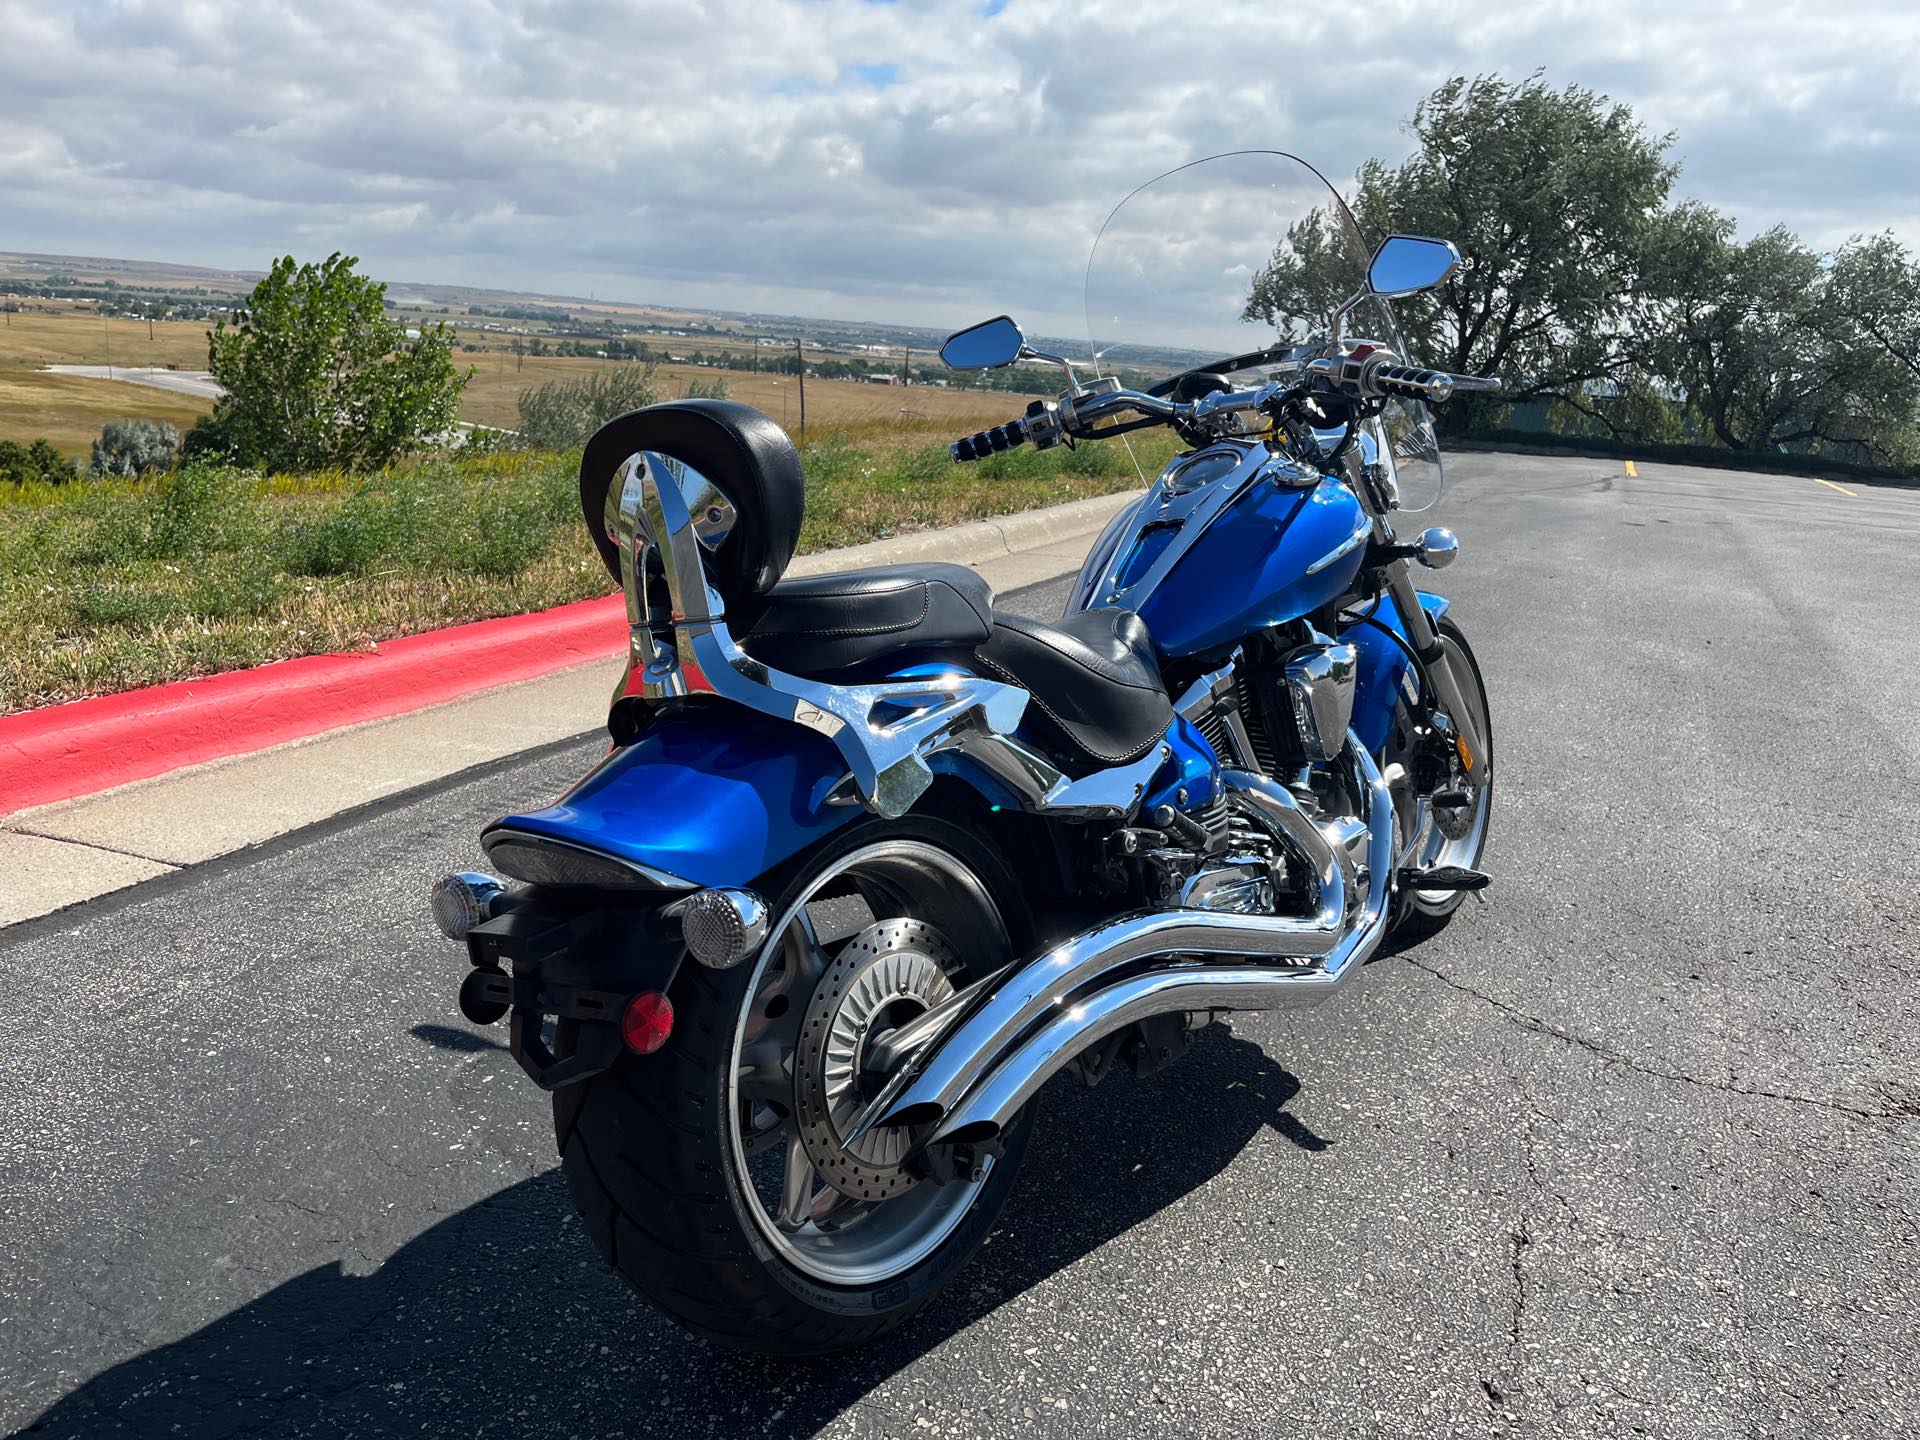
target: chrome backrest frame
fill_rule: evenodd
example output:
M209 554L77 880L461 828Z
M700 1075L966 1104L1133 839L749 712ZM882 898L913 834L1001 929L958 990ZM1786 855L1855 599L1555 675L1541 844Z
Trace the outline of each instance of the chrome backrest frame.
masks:
M630 630L628 661L614 699L636 696L652 703L707 692L811 729L836 744L860 804L888 819L905 813L933 781L932 757L951 750L969 756L1010 787L1026 808L1060 814L1130 814L1167 751L1160 745L1132 764L1072 779L1012 737L1030 698L1023 688L953 670L931 675L847 685L829 684L773 669L744 652L727 627L724 599L712 585L694 515L726 501L717 488L690 466L655 452L641 450L624 461L608 492L605 520L608 536L618 548ZM658 552L668 598L667 614L649 596L649 559Z

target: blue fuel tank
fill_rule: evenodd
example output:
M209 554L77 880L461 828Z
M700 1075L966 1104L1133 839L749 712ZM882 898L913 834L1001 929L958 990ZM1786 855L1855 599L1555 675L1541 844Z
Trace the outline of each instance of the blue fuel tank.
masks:
M1175 562L1138 609L1162 655L1176 658L1217 648L1255 630L1296 619L1343 595L1360 568L1372 524L1348 488L1334 480L1324 480L1305 492L1261 480L1231 501Z

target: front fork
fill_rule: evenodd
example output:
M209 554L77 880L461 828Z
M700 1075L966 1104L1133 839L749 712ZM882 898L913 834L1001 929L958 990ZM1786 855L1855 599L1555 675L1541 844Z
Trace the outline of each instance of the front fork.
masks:
M1404 624L1409 642L1420 662L1436 698L1453 723L1468 779L1477 787L1485 782L1487 757L1484 737L1480 731L1478 712L1470 699L1470 678L1457 672L1465 660L1442 643L1436 624L1421 602L1410 571L1410 562L1400 558L1385 566L1385 586ZM1376 520L1376 531L1383 531L1391 544L1391 532L1382 520Z

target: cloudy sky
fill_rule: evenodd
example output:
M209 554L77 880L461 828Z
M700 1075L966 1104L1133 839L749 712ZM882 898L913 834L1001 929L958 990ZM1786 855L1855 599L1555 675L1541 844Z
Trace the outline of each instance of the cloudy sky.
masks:
M1252 146L1294 149L1344 183L1364 157L1405 155L1404 119L1417 99L1451 73L1545 71L1628 100L1653 129L1677 131L1683 190L1734 212L1748 231L1781 220L1821 244L1889 226L1920 241L1920 7L1914 0L1717 4L1688 0L1375 0L1329 5L1078 0L405 0L0 0L0 247L260 268L276 253L356 252L381 277L943 325L1010 308L1043 329L1076 334L1082 266L1099 217L1135 183L1201 153Z

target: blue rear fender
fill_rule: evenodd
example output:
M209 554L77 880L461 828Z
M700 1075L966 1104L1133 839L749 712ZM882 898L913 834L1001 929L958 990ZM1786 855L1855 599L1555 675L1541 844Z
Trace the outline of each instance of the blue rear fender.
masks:
M1363 623L1349 627L1340 637L1358 650L1358 673L1352 727L1370 753L1378 759L1388 741L1402 681L1411 667L1404 648L1372 625ZM1390 595L1382 594L1370 616L1406 640L1405 624ZM1440 596L1420 591L1421 606L1436 623L1449 609L1449 601Z
M636 739L612 752L557 802L541 810L504 817L491 828L507 827L583 846L670 874L699 887L746 884L865 813L860 806L827 804L827 796L847 770L833 742L806 728L734 704L714 703L676 708L662 714Z

